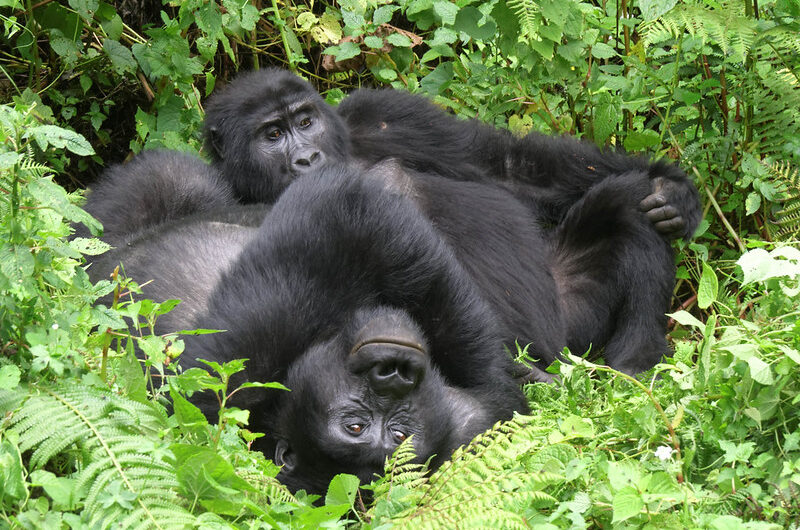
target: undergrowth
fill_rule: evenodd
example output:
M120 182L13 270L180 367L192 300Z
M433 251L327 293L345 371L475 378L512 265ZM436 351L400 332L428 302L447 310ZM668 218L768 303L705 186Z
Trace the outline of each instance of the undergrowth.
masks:
M800 279L798 170L800 159L800 8L795 0L631 0L611 3L586 0L420 0L316 2L222 2L109 3L90 0L39 3L1 0L0 107L0 528L392 528L800 528ZM248 412L226 406L229 379L243 363L210 366L210 372L188 371L154 392L150 381L184 351L180 333L153 337L150 324L175 303L124 302L138 287L116 275L93 286L83 268L83 257L106 250L97 239L67 239L72 221L101 228L79 208L81 194L65 191L85 186L106 162L116 162L146 147L199 150L203 99L237 70L282 65L310 79L333 104L354 86L377 85L424 93L458 116L478 118L519 135L532 130L576 135L595 142L676 159L695 180L705 204L704 219L694 241L678 244L678 282L670 332L676 354L637 379L576 358L558 367L558 382L525 387L532 413L497 425L432 473L413 462L413 445L404 443L371 485L345 474L334 478L324 499L288 491L275 479L279 468L249 446L260 435L247 430ZM185 396L200 387L217 392L222 410L212 425ZM133 352L134 342L148 355L144 372ZM125 318L144 323L129 332ZM110 308L95 302L110 295Z

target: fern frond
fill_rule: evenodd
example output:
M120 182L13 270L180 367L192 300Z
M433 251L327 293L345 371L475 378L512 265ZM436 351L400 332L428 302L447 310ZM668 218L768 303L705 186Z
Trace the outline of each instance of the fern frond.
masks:
M507 5L517 16L520 26L520 33L522 37L527 38L533 37L537 34L539 26L538 15L539 7L535 0L508 0Z
M77 471L76 489L85 493L84 510L93 527L106 527L125 520L124 528L161 528L196 525L196 518L181 506L177 480L171 463L157 451L146 451L149 440L160 440L159 434L169 429L166 412L156 405L136 402L103 389L71 385L63 385L55 388L32 387L29 397L11 418L9 428L18 433L20 450L32 452L30 459L31 467L41 467L68 450ZM103 500L102 495L113 483L118 483L137 496L129 509ZM0 394L0 402L9 401L5 394Z
M711 43L719 45L724 55L731 55L734 62L743 62L758 37L757 20L738 14L734 9L711 9L693 5L680 5L668 12L658 19L644 24L640 27L645 47L678 38L685 33L700 39L704 44Z
M560 475L540 470L532 470L527 463L531 455L546 444L547 429L533 426L531 417L519 416L510 421L497 423L491 430L478 436L467 446L457 449L449 460L430 476L426 476L420 466L412 464L413 452L399 451L387 465L386 475L390 478L375 488L376 498L391 496L396 505L401 502L405 508L398 511L391 520L392 525L401 528L527 528L528 524L519 507L554 505L556 500L544 490L547 486L564 481Z
M800 170L785 162L777 162L767 166L770 175L777 184L783 195L783 202L781 208L775 213L773 224L779 227L774 235L777 240L788 240L797 239L800 234Z
M237 472L238 475L249 483L254 486L259 493L254 500L258 504L266 505L271 502L296 503L298 502L294 495L281 483L277 479L273 477L266 476L260 473Z

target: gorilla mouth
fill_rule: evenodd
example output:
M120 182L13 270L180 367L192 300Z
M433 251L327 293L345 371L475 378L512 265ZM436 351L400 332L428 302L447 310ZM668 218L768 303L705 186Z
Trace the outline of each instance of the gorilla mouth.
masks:
M357 342L351 350L349 355L353 355L366 346L374 346L397 347L413 350L424 356L427 353L425 348L420 342L413 339L413 337L387 336L376 336Z

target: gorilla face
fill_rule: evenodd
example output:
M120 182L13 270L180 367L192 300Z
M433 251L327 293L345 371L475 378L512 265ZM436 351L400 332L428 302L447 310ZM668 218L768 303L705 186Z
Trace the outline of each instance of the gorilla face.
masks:
M359 311L349 329L330 340L317 344L292 366L285 383L292 391L284 396L274 429L277 440L274 461L283 466L279 479L293 490L302 489L313 492L324 492L333 475L346 472L357 475L363 483L368 483L383 472L386 458L406 439L412 436L418 463L437 455L444 459L456 448L490 426L494 420L473 397L450 385L431 362L431 353L422 334L404 311L382 308Z
M238 77L235 84L213 96L209 103L205 124L206 145L214 165L231 185L242 202L274 202L277 197L296 177L334 162L347 160L347 131L341 120L308 83L288 72L266 68Z

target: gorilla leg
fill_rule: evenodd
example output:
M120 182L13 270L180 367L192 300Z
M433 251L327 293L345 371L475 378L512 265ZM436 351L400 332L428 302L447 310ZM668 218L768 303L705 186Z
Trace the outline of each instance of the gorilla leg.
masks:
M652 367L668 351L664 335L674 273L672 250L636 205L650 192L650 183L646 174L631 172L603 181L591 189L569 211L554 235L555 260L554 269L567 325L568 345L573 353L581 354L591 346L596 357L603 349L606 362L612 367L628 373L637 373Z

